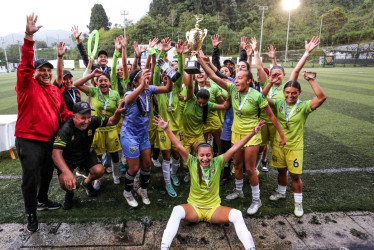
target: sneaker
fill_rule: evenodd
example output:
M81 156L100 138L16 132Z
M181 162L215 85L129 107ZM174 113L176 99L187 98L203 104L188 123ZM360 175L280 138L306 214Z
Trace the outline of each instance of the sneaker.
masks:
M159 160L159 159L154 160L152 157L153 166L154 165L156 167L162 167L162 165Z
M264 172L268 172L268 170L267 161L261 161L261 171Z
M166 184L166 189L169 195L169 196L173 197L177 197L177 193L176 192L171 184L167 185Z
M147 190L147 189L140 188L137 190L137 194L142 198L142 202L146 205L149 205L151 203L148 197Z
M188 172L186 172L184 178L184 182L186 182L186 183L190 181L190 173Z
M70 210L73 206L73 202L74 192L66 192L65 195L65 200L63 204L62 203L62 208L65 210Z
M247 210L247 214L250 215L254 215L262 205L261 200L253 200L250 206Z
M114 184L118 185L119 183L120 185L120 181L119 177L113 175L113 180Z
M281 199L286 198L286 194L280 194L277 190L276 192L272 194L269 198L270 200L275 201Z
M76 170L76 176L78 177L82 177L86 179L87 178L86 174L82 171L80 170Z
M242 190L238 190L234 188L234 192L226 196L226 200L233 200L239 198L244 198L244 194Z
M46 202L38 202L37 205L37 211L52 210L58 209L62 206L61 205L60 203L49 200Z
M295 202L295 206L294 213L296 217L300 217L303 216L304 213L302 203L299 203Z
M112 167L108 167L105 169L107 173L112 173Z
M127 193L124 189L123 195L125 198L129 206L133 207L137 207L138 205L138 203L134 198L130 190L129 194L127 194Z
M88 183L88 184L83 181L81 182L81 186L85 189L86 193L89 197L93 197L97 195L97 192L93 187L91 183Z
M171 179L173 183L174 186L179 186L180 184L179 180L176 174L171 174Z
M101 182L100 179L95 179L97 180L94 180L93 188L97 191L100 190L101 186Z
M27 230L32 233L37 231L39 227L37 218L36 213L29 213L31 214L26 214L27 218Z

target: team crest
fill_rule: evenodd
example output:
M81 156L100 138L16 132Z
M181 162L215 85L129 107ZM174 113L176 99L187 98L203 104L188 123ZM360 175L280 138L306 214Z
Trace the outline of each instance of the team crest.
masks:
M129 147L130 152L133 153L136 151L135 147Z
M299 112L300 112L300 108L297 108L296 111Z
M160 137L160 141L164 143L166 140L166 136L165 135L161 135Z
M280 112L282 112L283 108L283 106L280 106L279 111Z
M114 97L112 97L112 101L116 101L116 98Z
M215 170L216 172L215 168L212 168L212 174L215 174Z
M275 162L277 162L277 158L274 154L272 157L272 160Z
M92 136L92 129L89 129L88 132L88 136Z
M247 101L251 104L253 104L253 100L251 99L250 99Z

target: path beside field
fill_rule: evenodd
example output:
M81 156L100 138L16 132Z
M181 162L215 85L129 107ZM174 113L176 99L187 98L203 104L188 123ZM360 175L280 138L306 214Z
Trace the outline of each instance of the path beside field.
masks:
M269 218L246 218L245 221L253 236L257 249L374 249L374 213L368 212L356 212L340 213L315 213L305 214L300 220L292 215ZM59 223L41 224L38 232L31 234L27 231L24 224L0 224L0 249L58 248L63 249L71 248L88 249L96 248L103 249L159 249L163 231L166 225L166 221L125 221L120 224L88 223ZM233 225L210 225L206 223L192 224L182 222L177 235L173 241L171 249L244 249L236 235Z

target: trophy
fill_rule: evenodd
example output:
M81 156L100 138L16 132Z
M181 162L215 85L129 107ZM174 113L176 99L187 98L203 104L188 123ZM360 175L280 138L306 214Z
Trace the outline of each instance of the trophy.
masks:
M186 38L191 48L192 53L193 52L198 52L201 48L203 41L207 34L207 29L204 29L204 31L200 29L199 28L199 22L203 20L204 19L200 18L196 15L195 16L196 20L195 28L187 32L186 33ZM201 73L200 70L200 65L197 61L197 60L196 56L194 56L186 63L185 72L189 74L197 74Z

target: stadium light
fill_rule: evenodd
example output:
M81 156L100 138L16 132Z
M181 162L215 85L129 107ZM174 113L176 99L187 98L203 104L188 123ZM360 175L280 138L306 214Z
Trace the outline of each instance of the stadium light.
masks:
M290 22L290 18L291 10L293 10L297 8L300 4L299 0L283 0L282 4L285 10L287 10L289 13L288 22L287 37L286 42L285 59L285 65L287 61L288 41L289 33Z
M125 10L123 10L119 13L124 16L124 38L126 38L126 15L128 15L128 12Z

